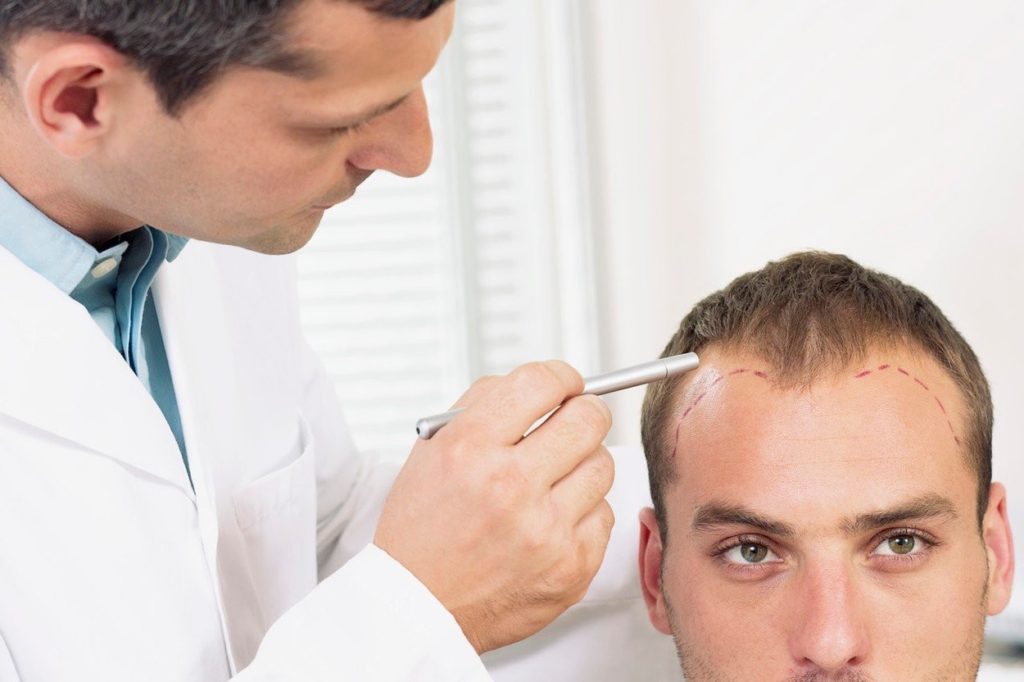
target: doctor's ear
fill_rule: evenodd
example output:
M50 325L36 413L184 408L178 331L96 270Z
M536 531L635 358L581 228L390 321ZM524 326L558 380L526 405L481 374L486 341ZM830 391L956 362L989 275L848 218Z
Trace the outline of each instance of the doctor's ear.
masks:
M652 508L644 508L640 514L639 571L642 591L648 610L651 623L659 631L665 634L671 634L671 630L661 584L662 564L664 549L655 513Z
M125 86L130 79L141 79L143 75L128 66L128 60L113 48L89 36L56 37L51 34L26 39L13 50L15 78L19 84L26 115L34 128L56 151L67 158L82 158L95 151L112 128L117 99L125 95Z

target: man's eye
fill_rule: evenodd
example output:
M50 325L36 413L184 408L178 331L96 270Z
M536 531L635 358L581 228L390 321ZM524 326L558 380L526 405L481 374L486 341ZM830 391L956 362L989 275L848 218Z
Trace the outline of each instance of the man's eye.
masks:
M928 546L928 541L911 533L900 533L884 538L876 547L872 554L884 556L907 556L919 554L926 550Z
M725 551L722 555L724 559L730 563L742 565L753 565L760 564L770 561L777 561L778 557L765 544L750 542L743 542Z

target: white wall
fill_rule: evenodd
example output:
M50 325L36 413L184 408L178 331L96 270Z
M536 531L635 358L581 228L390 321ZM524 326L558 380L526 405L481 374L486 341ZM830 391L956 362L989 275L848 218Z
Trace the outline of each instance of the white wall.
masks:
M1014 523L1024 539L1024 323L1020 299L1024 292L1024 3L1015 0L957 1L760 2L729 0L590 0L585 3L597 183L598 249L605 366L618 366L656 356L689 306L737 275L795 250L814 248L845 252L863 263L889 272L926 291L963 332L980 356L992 384L996 410L995 475L1009 484ZM640 391L617 396L615 442L637 442ZM1014 607L1024 614L1020 588Z

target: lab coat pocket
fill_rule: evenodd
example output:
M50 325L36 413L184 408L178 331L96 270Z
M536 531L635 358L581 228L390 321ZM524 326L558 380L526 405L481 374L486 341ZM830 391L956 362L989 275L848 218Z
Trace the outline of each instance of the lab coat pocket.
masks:
M284 612L300 600L315 587L317 579L316 546L316 498L315 449L311 431L300 415L299 455L295 459L245 486L233 498L236 520L244 540L254 586L268 627Z

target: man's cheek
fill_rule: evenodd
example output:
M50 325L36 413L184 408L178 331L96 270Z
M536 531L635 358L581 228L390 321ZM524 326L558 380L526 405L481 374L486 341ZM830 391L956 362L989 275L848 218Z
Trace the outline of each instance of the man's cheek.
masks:
M714 651L721 652L719 658L734 656L739 653L757 652L759 656L772 654L769 645L780 625L780 616L770 595L766 595L763 586L744 584L739 585L725 581L712 567L692 565L688 577L684 571L678 571L670 590L670 600L674 608L677 626L683 631L677 633L708 653Z
M686 651L723 679L734 680L772 680L784 678L788 670L788 649L785 636L785 628L780 621L780 615L761 610L747 611L706 597L698 600L679 625L678 637Z

